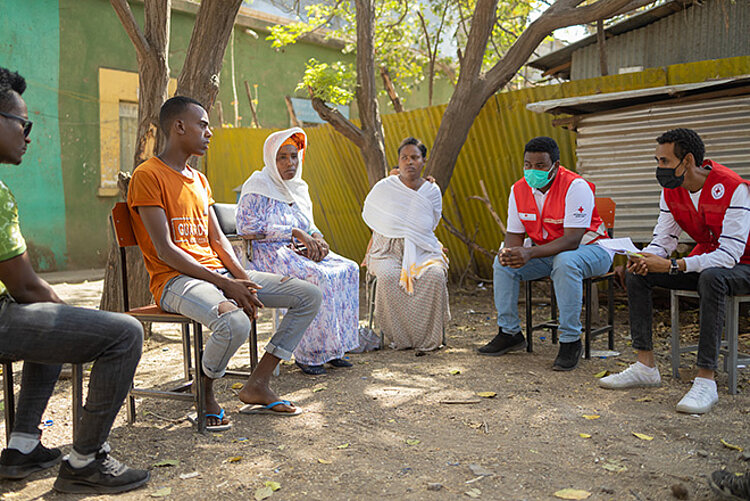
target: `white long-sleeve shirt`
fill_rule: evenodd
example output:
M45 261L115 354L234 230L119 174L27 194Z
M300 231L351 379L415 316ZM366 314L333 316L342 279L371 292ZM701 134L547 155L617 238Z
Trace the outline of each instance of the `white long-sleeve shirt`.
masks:
M732 268L738 263L743 254L750 232L750 186L741 183L735 190L725 214L719 239L719 247L714 251L699 255L684 258L687 272L700 272L710 267ZM668 258L677 247L679 237L684 230L677 224L666 203L663 190L660 199L660 213L653 234L652 242L642 251ZM698 210L700 194L702 189L695 193L689 193L694 207Z

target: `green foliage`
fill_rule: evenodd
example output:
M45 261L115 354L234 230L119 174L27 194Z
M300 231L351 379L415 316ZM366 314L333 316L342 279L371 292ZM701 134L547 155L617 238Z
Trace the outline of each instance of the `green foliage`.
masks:
M356 84L356 73L352 64L337 62L332 64L322 63L313 58L307 64L302 81L298 85L296 90L311 89L314 97L318 97L326 102L343 105L352 101L354 97L352 90Z
M435 72L437 77L448 78L455 82L458 70L456 49L465 47L477 0L377 0L373 41L375 49L376 68L386 67L400 95L408 95L413 87L422 82L427 76L431 52L436 55ZM306 21L274 26L268 38L276 48L295 43L309 33L339 40L345 44L341 54L354 54L356 50L356 14L353 2L341 0L335 2L317 3L306 7ZM316 96L330 102L345 104L353 99L356 83L351 65L340 62L329 65L310 59L298 89L311 88ZM539 5L536 0L500 0L497 11L497 18L490 43L484 57L484 66L487 70L498 61L527 25L530 13ZM434 50L437 42L439 49Z

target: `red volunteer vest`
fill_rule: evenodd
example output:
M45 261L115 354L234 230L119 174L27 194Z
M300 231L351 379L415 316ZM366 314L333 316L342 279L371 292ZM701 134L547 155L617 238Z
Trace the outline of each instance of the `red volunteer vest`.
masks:
M542 209L542 214L539 213L532 189L523 178L516 182L513 186L513 191L519 216L527 234L536 245L545 244L564 236L565 200L570 184L581 176L560 166L552 185L546 195ZM586 229L599 235L588 243L606 237L606 230L596 208L594 206L590 226ZM595 194L595 187L593 183L587 182ZM548 233L545 239L544 235L544 229Z
M691 252L689 256L705 254L716 250L719 246L719 242L726 210L729 206L733 193L740 184L750 184L729 168L710 160L705 160L702 166L711 168L700 195L697 212L692 202L688 190L682 187L671 189L663 189L664 199L676 222L692 239L696 241L696 245ZM750 265L750 239L739 262Z

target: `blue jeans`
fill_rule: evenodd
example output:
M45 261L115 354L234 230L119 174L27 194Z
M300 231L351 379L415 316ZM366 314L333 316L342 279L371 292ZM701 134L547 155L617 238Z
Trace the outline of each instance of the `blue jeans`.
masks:
M211 329L212 333L205 346L202 367L205 374L214 380L224 375L230 358L248 338L251 326L250 320L243 310L239 309L219 314L218 307L220 303L229 301L220 289L210 283L184 275L179 275L168 282L162 294L160 305L165 311L181 314ZM267 352L283 360L289 360L307 328L317 314L322 300L322 293L317 286L302 280L265 272L247 271L249 279L262 287L258 292L258 298L266 306L273 308L289 308L276 332L266 347Z
M132 384L132 379L141 355L143 332L140 322L127 315L52 303L17 304L9 296L0 298L0 358L24 361L21 387L16 412L16 419L13 431L30 434L40 434L38 426L58 378L62 363L81 363L94 361L89 380L88 394L73 444L78 453L89 454L98 451L107 438L115 418Z
M554 286L559 312L559 340L564 343L577 341L580 337L582 327L580 319L583 292L582 283L583 279L607 273L612 263L612 259L607 251L595 244L581 246L575 250L562 252L554 256L530 259L525 265L519 268L513 268L502 266L496 257L493 264L494 276L494 295L495 305L498 312L498 325L506 333L521 333L518 311L518 299L520 282L551 276Z

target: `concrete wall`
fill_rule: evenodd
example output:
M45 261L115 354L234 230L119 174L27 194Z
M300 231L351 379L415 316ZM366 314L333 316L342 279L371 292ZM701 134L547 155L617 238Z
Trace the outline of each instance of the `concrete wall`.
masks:
M57 0L37 0L30 2L19 0L4 0L0 6L0 66L20 72L27 80L27 89L23 96L28 106L29 117L34 123L31 137L32 141L20 166L0 165L0 177L12 190L18 202L22 231L27 241L29 255L38 270L51 270L64 265L66 258L66 205L60 161L61 152L58 122L59 29Z

